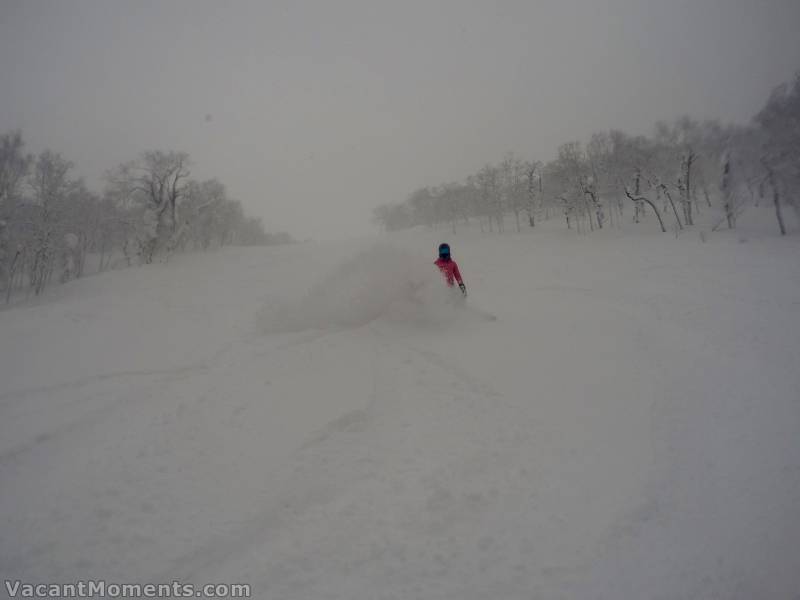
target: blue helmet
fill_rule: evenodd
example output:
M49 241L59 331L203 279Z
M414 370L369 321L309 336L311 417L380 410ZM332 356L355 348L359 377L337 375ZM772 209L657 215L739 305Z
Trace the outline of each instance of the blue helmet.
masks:
M443 243L439 245L439 257L442 258L449 259L450 257L450 248L449 244L445 243Z

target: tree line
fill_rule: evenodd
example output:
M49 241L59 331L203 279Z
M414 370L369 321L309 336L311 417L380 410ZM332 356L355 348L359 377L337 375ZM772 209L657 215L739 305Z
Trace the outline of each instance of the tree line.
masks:
M101 194L91 191L74 171L74 165L58 153L46 150L35 156L25 152L25 143L20 130L0 135L0 287L7 303L14 291L39 295L51 281L64 282L87 273L87 259L91 256L94 272L118 266L150 263L160 257L165 259L177 251L206 249L228 245L266 245L292 242L287 233L266 233L261 219L245 215L241 203L229 197L224 185L215 179L198 181L191 178L191 160L186 152L146 151L134 159L107 172L105 188Z
M416 190L403 202L380 205L373 211L373 221L388 232L420 225L439 227L448 225L455 234L458 224L478 220L481 230L503 232L510 216L517 231L559 214L567 228L582 232L621 224L627 210L631 221L639 223L647 212L653 214L663 232L693 226L697 214L716 205L722 209L720 226L735 227L737 218L748 204L758 204L764 197L772 201L780 235L786 235L782 206L790 206L800 214L800 204L796 195L800 189L800 71L793 81L778 86L748 125L723 125L714 120L700 122L688 117L657 123L651 136L635 136L616 130L592 134L588 143L570 142L559 146L556 157L548 162L521 159L509 153L497 164L488 164L464 180Z

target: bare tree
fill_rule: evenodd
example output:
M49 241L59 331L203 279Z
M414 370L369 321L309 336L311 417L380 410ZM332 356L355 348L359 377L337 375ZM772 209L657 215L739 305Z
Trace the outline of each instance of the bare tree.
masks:
M592 232L596 227L602 227L604 216L600 205L595 181L585 154L579 142L571 142L559 146L558 157L553 163L552 172L553 179L560 184L560 191L557 195L564 205L565 215L569 226L570 217L574 217L577 231L581 232L585 220Z
M0 286L5 286L8 300L10 296L12 281L19 266L22 251L19 245L14 225L15 220L16 206L20 199L21 188L29 172L33 159L31 155L24 153L24 142L20 131L13 131L0 136Z
M33 161L32 155L24 153L24 143L21 132L17 130L4 134L0 136L0 219L8 218L11 209L10 204L19 199L20 189L28 173Z
M667 232L665 227L659 211L657 207L650 199L645 196L636 196L627 189L625 191L627 197L631 199L634 202L645 202L650 205L658 220L662 232Z
M108 174L107 178L113 193L128 205L138 205L144 208L137 234L142 256L145 262L151 262L155 253L161 248L166 246L178 227L177 209L179 201L185 194L187 180L190 174L188 153L179 152L146 151L138 159L122 165Z
M525 208L528 203L526 187L526 176L524 163L512 154L514 153L508 153L498 167L500 178L500 192L502 197L503 203L499 210L502 211L506 209L512 212L515 218L517 232L521 232L520 214Z
M35 220L32 224L33 234L33 253L29 276L31 288L36 295L40 294L50 279L55 267L55 260L63 242L63 235L67 233L64 228L68 208L67 202L82 183L69 177L73 165L58 154L50 151L44 151L38 156L30 178L30 186L33 193L32 203Z
M720 188L723 198L723 206L727 223L729 229L733 229L735 225L736 214L734 208L734 197L731 168L731 162L730 155L726 153L722 161L722 174L720 184Z
M206 251L218 236L218 231L223 225L226 215L226 205L229 201L224 185L214 178L203 182L188 181L181 207L181 213L186 223L188 223L189 233L192 243Z
M523 163L523 168L526 181L526 200L527 198L526 208L528 215L529 225L531 228L535 227L536 204L537 200L542 194L542 164L537 161Z
M786 234L786 229L781 209L780 194L780 190L772 163L766 159L762 159L762 164L767 174L766 181L772 189L774 206L777 220L779 226L779 230L782 236Z
M503 205L500 180L500 173L498 168L491 165L485 165L476 175L476 179L480 192L480 206L488 218L489 227L489 231L492 231L492 218L496 221L498 232L502 233L504 228L503 213Z
M800 214L800 204L787 192L797 190L800 185L800 71L793 81L777 87L772 93L763 109L756 115L755 120L762 133L762 155L760 161L766 173L766 183L772 188L774 205L781 235L785 235L786 229L781 210L781 189L786 190L785 201L789 204Z
M651 136L630 136L620 131L594 133L585 148L578 141L559 146L557 158L544 164L523 161L508 153L497 166L489 164L466 178L466 184L451 184L419 190L410 196L403 209L382 207L375 219L386 227L390 214L411 213L411 217L400 222L437 225L448 221L454 230L457 218L477 217L481 230L503 230L504 214L511 211L520 230L520 213L527 210L529 226L535 226L537 211L563 210L567 228L580 232L605 227L608 218L611 226L621 225L626 197L633 201L633 221L638 224L652 209L662 230L666 230L664 218L672 214L676 232L692 225L705 208L713 207L712 201L720 197L729 227L733 227L744 206L741 193L745 190L755 204L767 188L771 189L780 231L785 234L786 226L781 208L786 203L800 213L800 203L794 195L800 187L800 76L791 83L778 86L750 127L724 126L715 120L698 121L685 116L669 123L657 122ZM697 200L700 195L706 200L702 204Z

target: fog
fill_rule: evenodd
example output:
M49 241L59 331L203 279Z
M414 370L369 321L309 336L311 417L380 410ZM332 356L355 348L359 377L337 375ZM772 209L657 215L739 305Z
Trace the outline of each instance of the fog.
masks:
M418 1L0 0L0 583L0 598L154 596L281 598L286 600L384 598L661 600L665 598L800 599L800 260L800 0Z
M633 133L648 133L655 121L683 115L745 122L759 109L769 88L790 78L800 59L800 4L794 0L714 0L661 2L656 0L501 2L234 2L197 1L143 2L3 0L0 4L0 131L21 128L32 152L49 147L71 159L92 188L102 189L104 172L148 149L179 150L191 154L193 178L218 177L250 213L263 217L267 230L286 230L299 238L338 238L370 232L370 210L380 203L401 201L417 187L459 179L510 151L538 160L550 160L560 142L585 139L597 129L620 128Z

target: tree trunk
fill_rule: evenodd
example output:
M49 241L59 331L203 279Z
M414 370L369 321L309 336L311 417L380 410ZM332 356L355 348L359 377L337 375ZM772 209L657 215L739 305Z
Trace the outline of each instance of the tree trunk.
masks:
M691 199L691 167L694 160L694 154L690 152L686 160L686 171L685 192L686 208L685 206L686 214L686 222L687 226L693 225Z
M15 272L18 262L20 255L20 251L18 250L15 255L10 267L10 271L8 279L8 283L6 293L6 304L9 304L11 294L13 287Z
M733 200L730 169L730 161L726 160L723 169L723 173L720 187L722 192L724 207L728 228L732 230L735 226L735 214L733 206Z
M776 217L778 221L780 232L782 236L786 234L786 231L782 215L780 204L779 192L776 186L773 186L773 199L776 213Z
M734 229L734 219L735 217L732 209L731 202L729 196L725 201L725 209L727 224L729 229Z
M776 216L779 226L780 232L782 236L786 234L786 231L782 215L780 203L780 196L778 188L775 181L773 170L763 158L762 160L762 164L766 170L769 183L773 190L773 200L775 208Z
M683 226L680 220L678 215L677 210L671 197L671 195L666 187L667 186L663 186L663 190L673 210L676 221L680 229L682 230Z
M658 219L662 232L667 232L665 227L661 216L655 204L645 197L636 197L632 196L626 188L626 195L635 203L642 202L647 202L651 207L655 213Z

